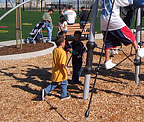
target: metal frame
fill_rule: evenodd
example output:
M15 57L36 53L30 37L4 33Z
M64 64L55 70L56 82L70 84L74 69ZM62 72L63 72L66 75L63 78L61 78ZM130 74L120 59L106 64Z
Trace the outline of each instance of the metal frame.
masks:
M91 22L90 37L88 42L87 45L88 50L87 55L87 60L85 70L84 68L85 74L85 81L84 86L83 99L87 99L88 98L90 82L91 74L93 70L97 71L96 72L95 80L93 85L92 90L91 96L89 101L88 108L86 111L85 116L85 122L86 122L86 120L89 115L89 111L92 98L94 92L94 88L96 83L97 77L100 70L100 66L99 68L101 61L101 58L103 54L104 45L103 43L103 47L102 49L100 58L97 70L92 68L93 51L93 50L96 44L95 43L95 33L94 35L95 29L96 19L98 8L98 4L99 0L94 0L92 12L91 18ZM141 28L141 8L139 7L137 8L137 12L136 17L137 15L136 24L136 38L138 45L141 41L141 32L140 34ZM135 65L135 82L138 84L140 84L140 62L141 62L139 57L136 54L135 60L133 61L130 59ZM109 24L111 18L111 14L109 20L107 27L106 32L104 39L104 44L105 42L106 38L109 25ZM115 0L113 0L113 1L112 10L113 8L113 7ZM129 58L129 56L126 57ZM112 12L111 13L112 15Z

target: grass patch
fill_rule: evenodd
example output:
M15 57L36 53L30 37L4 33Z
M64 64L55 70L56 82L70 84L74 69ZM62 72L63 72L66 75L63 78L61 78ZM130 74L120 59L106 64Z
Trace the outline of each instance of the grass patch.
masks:
M0 28L0 41L15 40L16 38L16 11L13 11L3 19L0 22L0 26L8 26L8 28ZM29 24L22 25L22 38L26 38L29 37L29 34L36 24L42 20L42 16L44 12L36 11L22 11L22 23L31 23ZM60 15L58 11L56 11L51 15L52 17L54 27L55 26L59 25L58 24ZM96 27L96 31L99 33L101 33L100 26L100 13L102 12L99 12L98 15ZM0 10L0 16L1 16L8 11L6 10ZM53 36L56 36L57 30L59 29L55 28L53 30ZM135 16L134 18L134 22L133 20L132 28L134 28L135 22ZM79 17L77 16L76 24L77 23L79 22ZM43 33L44 36L47 36L47 33ZM144 21L143 24L141 25L144 25Z

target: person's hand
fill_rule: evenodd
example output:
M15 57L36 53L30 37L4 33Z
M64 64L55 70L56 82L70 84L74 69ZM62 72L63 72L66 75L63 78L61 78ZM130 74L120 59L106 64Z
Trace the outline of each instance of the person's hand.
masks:
M69 70L67 72L68 77L69 75L70 77L70 73L71 74Z
M72 48L68 48L68 51L73 51L73 49Z
M83 59L83 64L86 65L86 61L87 60Z
M51 20L47 20L49 21L50 24L51 22Z
M65 6L62 11L63 13L65 10Z

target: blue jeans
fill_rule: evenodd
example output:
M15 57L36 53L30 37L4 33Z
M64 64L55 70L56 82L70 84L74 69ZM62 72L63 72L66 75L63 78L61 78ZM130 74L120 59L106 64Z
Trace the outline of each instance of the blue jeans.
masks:
M48 21L44 21L46 22L46 28L48 32L48 40L51 41L52 33L53 28Z
M89 23L89 21L85 22L87 21L81 21L79 22L80 24L80 28L83 28L85 26L83 25Z
M64 81L62 81L61 84L61 97L66 97L67 95L67 91L68 81L66 80ZM46 94L47 94L56 88L59 82L53 82L50 84L44 89Z
M76 83L77 82L79 82L79 78L81 74L82 70L82 58L79 58L73 57L72 61L73 69L72 81Z

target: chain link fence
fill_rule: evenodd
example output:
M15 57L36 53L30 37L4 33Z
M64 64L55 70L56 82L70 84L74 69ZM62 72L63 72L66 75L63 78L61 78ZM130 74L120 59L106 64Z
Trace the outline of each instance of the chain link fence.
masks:
M32 0L31 2L27 3L22 6L23 10L45 10L49 8L51 8L59 10L65 8L63 7L67 8L70 5L72 5L75 10L76 8L76 10L80 8L81 6L85 6L87 9L91 9L90 8L92 4L93 0L56 0L58 1L54 0L49 1L47 0ZM10 9L16 5L16 0L5 0L5 2L2 2L2 0L0 0L0 9ZM20 3L21 3L27 0L21 0Z

